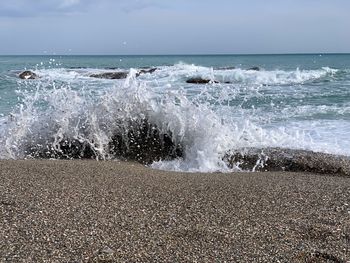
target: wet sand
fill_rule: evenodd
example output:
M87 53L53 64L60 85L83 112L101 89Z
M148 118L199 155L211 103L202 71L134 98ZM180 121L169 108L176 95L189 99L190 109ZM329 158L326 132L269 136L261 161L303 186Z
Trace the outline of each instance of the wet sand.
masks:
M281 172L193 174L168 172L153 170L141 165L127 162L65 161L0 161L0 262L229 262L350 262L350 177L296 172Z

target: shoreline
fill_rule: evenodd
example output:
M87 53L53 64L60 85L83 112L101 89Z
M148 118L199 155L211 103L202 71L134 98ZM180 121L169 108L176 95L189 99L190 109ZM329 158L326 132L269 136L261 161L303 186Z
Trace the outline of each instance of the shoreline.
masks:
M154 170L137 163L116 161L71 160L0 160L0 240L0 261L17 262L35 262L46 261L109 262L140 261L144 262L187 261L211 262L215 261L244 262L316 262L345 262L350 259L350 177L299 172L188 173Z

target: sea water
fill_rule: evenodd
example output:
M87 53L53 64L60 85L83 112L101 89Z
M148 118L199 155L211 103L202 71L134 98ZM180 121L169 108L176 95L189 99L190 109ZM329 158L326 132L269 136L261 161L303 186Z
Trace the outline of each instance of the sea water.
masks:
M179 145L183 154L155 158L150 164L154 168L170 170L212 172L230 170L222 158L230 151L253 147L261 149L272 147L308 150L350 156L350 54L310 54L306 55L234 55L158 56L0 56L0 159L49 158L84 158L87 147L91 157L97 160L127 158L132 155L117 156L111 149L111 141L124 137L123 146L134 152L142 148L142 140L135 146L135 139L130 134L135 135L135 126L149 123L148 129L156 129L161 139L166 134L171 140L173 145ZM93 74L124 71L129 75L124 79L108 79L92 78ZM18 76L23 70L31 70L40 77L33 80L21 80ZM201 84L186 83L190 78L201 78L210 82ZM156 68L154 72L139 74L141 69ZM77 148L67 154L63 149L68 146ZM249 70L257 66L260 70Z

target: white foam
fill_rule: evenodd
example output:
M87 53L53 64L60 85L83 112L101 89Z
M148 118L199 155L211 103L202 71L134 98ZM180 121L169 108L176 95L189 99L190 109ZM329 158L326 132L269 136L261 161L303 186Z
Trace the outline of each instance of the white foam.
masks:
M338 70L326 67L316 70L300 70L299 68L290 71L278 70L263 70L257 71L238 68L237 69L217 70L210 67L206 67L180 63L173 66L166 66L158 67L158 70L151 74L142 74L139 78L144 81L156 81L161 84L168 83L177 83L181 80L185 80L192 77L201 77L205 79L210 79L219 81L223 83L225 82L260 85L277 85L300 84L336 74ZM88 75L99 73L125 71L122 69L97 69L87 68L77 69L55 68L38 69L34 72L44 78L50 79L52 80L57 79L65 81L84 80L92 80ZM103 78L94 81L105 82Z
M144 74L136 79L136 70L131 69L127 79L119 81L92 79L87 76L96 69L75 70L57 69L45 69L37 72L42 78L36 82L32 82L33 88L20 89L19 94L23 99L21 105L8 117L1 118L0 158L26 158L28 146L43 145L59 150L61 140L73 139L90 144L100 158L114 158L108 153L109 142L114 134L128 125L128 121L146 118L165 132L171 131L174 141L184 146L184 158L171 161L161 161L151 164L154 168L179 171L202 172L229 171L222 158L228 150L246 147L281 147L305 149L350 155L350 145L342 142L349 137L350 123L346 121L292 121L290 117L325 112L323 106L312 108L304 106L269 113L253 108L244 108L240 105L228 105L231 99L247 99L262 96L259 84L289 84L309 81L336 73L333 69L282 71L249 71L241 69L227 70L218 70L192 65L178 64L170 67L161 67L152 74ZM233 81L247 84L226 86L221 84L189 86L185 82L186 78L194 76ZM282 117L282 121L276 124L270 121L277 117ZM64 81L63 84L53 84L56 80ZM340 110L330 105L329 111ZM350 113L344 108L345 114Z
M222 74L217 74L217 79L223 82L229 81L230 82L237 82L249 84L254 84L273 85L277 85L298 84L319 79L328 75L336 73L336 70L328 68L324 68L320 70L301 70L297 69L293 71L285 71L281 70L265 71L266 70L257 71L237 69L232 70L228 72L224 71L220 72Z
M183 80L193 77L200 77L204 79L216 80L223 83L225 82L260 85L277 85L300 84L336 74L338 70L326 67L316 70L300 70L299 68L290 71L280 70L263 70L258 71L242 69L240 68L234 69L216 70L212 68L180 63L173 66L167 67L160 67L157 71L152 74L146 74L140 77L146 80L152 80L156 79L161 80L165 80L169 82L177 82L182 79Z

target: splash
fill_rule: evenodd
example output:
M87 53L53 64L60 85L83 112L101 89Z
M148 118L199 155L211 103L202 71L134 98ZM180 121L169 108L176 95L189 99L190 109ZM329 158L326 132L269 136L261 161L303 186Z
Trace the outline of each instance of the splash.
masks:
M1 153L1 158L85 158L108 159L123 157L129 159L134 159L147 163L157 160L197 155L197 166L210 155L217 155L212 158L217 162L220 149L217 142L224 136L217 115L204 105L195 105L188 99L182 91L170 92L160 95L153 92L143 83L136 80L135 75L137 71L131 70L128 78L122 84L118 83L99 97L90 90L75 90L68 85L57 86L49 84L50 88L39 82L35 90L25 90L18 93L23 98L22 103L6 122L1 142L4 146ZM200 141L209 141L212 146L204 145ZM208 126L213 132L208 132Z
M252 147L257 148L280 147L295 149L303 149L343 154L349 154L341 144L328 135L317 137L324 129L319 120L315 120L316 129L310 128L310 122L294 122L289 119L308 114L316 115L325 108L321 106L310 109L306 106L283 105L282 110L277 103L277 99L287 104L294 99L287 88L276 92L276 87L266 87L265 84L274 85L297 84L331 78L338 73L336 69L324 68L319 70L271 71L252 71L241 69L218 70L180 63L173 66L162 66L151 74L137 75L138 70L130 69L127 79L115 81L89 78L92 72L104 72L100 69L39 69L35 71L41 78L32 82L19 81L18 95L21 101L10 115L1 118L0 142L3 146L0 150L0 159L49 158L61 159L86 158L102 160L111 159L135 160L159 169L195 172L223 172L242 169L237 165L233 165L224 159L230 151ZM231 84L221 83L212 83L208 85L187 85L185 79L196 76L218 80L222 82L229 80ZM334 113L340 114L336 105L327 108ZM286 95L290 96L283 100Z

